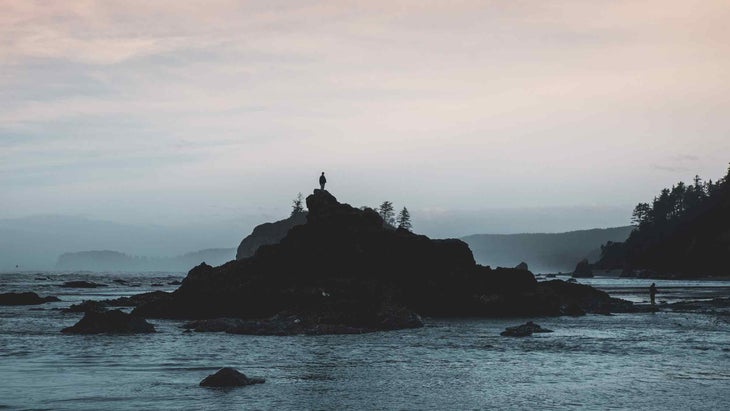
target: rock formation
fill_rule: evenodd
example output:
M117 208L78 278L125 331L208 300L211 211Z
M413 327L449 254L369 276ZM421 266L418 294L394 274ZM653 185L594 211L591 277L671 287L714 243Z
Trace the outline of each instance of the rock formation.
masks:
M101 284L93 282L85 281L68 281L63 283L60 287L69 288L90 288L105 287L108 285L104 284Z
M288 218L271 223L266 223L256 226L252 233L243 239L238 247L236 255L236 261L253 256L260 246L275 244L280 242L294 226L300 225L306 223L306 212L295 213Z
M137 316L125 313L119 310L101 312L95 311L87 311L84 316L77 324L63 329L61 333L82 334L119 333L121 334L148 333L156 332L154 326Z
M542 327L530 321L518 326L507 328L499 335L509 337L523 337L530 336L534 333L550 333L554 331Z
M592 267L590 263L589 263L587 259L582 259L584 260L579 261L575 268L574 273L573 271L572 277L577 278L593 278Z
M37 294L33 292L29 292L17 293L12 292L8 293L4 293L0 294L0 305L37 305L42 304L48 302L53 302L60 301L58 298L53 296L41 297Z
M227 317L258 321L236 328L241 333L315 333L376 331L421 326L418 314L432 316L475 316L558 315L611 309L618 301L599 291L581 285L538 283L529 271L505 268L494 269L477 265L467 245L459 240L435 240L403 230L387 230L380 216L374 210L362 210L338 202L328 191L317 190L306 199L309 212L306 223L293 227L279 243L259 247L253 256L214 267L202 264L191 270L181 286L166 298L140 304L133 313L148 317L207 319Z
M254 378L250 378L234 369L226 366L215 373L208 376L200 382L199 386L210 387L233 387L264 383L265 379Z

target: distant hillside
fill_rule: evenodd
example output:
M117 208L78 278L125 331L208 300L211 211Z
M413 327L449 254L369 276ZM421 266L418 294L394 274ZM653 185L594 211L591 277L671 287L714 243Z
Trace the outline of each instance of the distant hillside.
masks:
M716 182L709 181L703 182L697 175L689 186L680 181L670 189L666 188L650 203L639 203L634 210L634 218L639 226L625 242L605 244L602 257L596 265L600 268L620 268L625 270L625 275L656 276L676 276L689 277L715 275L730 276L730 167L727 175Z
M115 251L105 250L98 250L64 253L57 259L55 269L60 270L115 271L187 271L203 262L213 265L220 265L235 258L235 248L222 249L209 249L192 252L173 257L145 257L129 255Z
M46 270L53 269L60 255L64 252L86 250L116 250L131 255L139 255L160 257L181 255L190 250L231 247L240 241L242 232L248 232L261 221L272 220L272 214L246 214L232 220L219 220L193 221L176 226L166 226L150 224L136 225L97 220L82 217L58 215L34 216L9 219L0 219L0 272L15 270L15 266L19 265L19 270Z
M632 225L612 228L583 230L560 233L491 234L473 235L461 238L469 245L477 262L481 264L493 266L513 267L523 261L527 263L532 272L572 272L577 262L586 258L590 261L596 261L600 256L600 246L609 241L624 241L633 229Z

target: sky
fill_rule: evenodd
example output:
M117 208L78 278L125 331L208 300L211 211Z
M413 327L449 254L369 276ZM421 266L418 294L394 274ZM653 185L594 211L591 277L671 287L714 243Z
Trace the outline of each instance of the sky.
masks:
M296 192L310 193L325 170L330 191L342 201L374 207L385 199L409 208L417 222L442 215L480 216L480 210L582 210L582 226L626 225L633 204L651 199L661 188L693 177L718 178L726 173L730 149L730 2L722 1L394 1L57 1L0 1L0 218L15 218L38 214L65 214L137 224L179 224L234 219L247 214L286 215ZM568 220L552 230L577 228ZM595 224L584 215L595 211Z

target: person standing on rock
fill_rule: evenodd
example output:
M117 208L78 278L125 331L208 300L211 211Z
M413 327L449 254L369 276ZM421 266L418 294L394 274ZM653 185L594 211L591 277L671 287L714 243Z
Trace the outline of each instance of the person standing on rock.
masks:
M649 288L650 300L650 302L652 306L655 305L655 298L657 291L657 289L655 283L652 283Z
M319 183L321 187L321 190L325 190L325 185L327 181L325 176L324 172L322 172L320 177L319 178Z

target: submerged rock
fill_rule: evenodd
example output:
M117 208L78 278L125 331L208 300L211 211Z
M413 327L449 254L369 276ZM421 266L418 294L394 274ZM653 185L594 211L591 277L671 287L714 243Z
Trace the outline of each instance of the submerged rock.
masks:
M105 287L108 285L87 281L67 281L62 284L61 287L70 288L90 288Z
M384 330L391 330L409 328L418 328L424 325L419 315L401 308L394 312L388 311L381 314L381 324L373 325L353 324L345 322L340 322L329 318L309 317L298 315L276 315L268 319L248 320L237 318L220 318L190 321L184 324L182 328L199 332L224 332L234 334L257 335L312 335L335 334L359 334Z
M196 320L183 324L182 328L198 332L226 332L241 326L247 321L236 318L216 318L212 319Z
M33 292L25 292L19 293L12 292L8 293L4 293L0 294L0 305L38 305L43 303L60 301L61 300L54 296L41 297L37 294Z
M509 337L523 337L530 336L534 333L549 333L554 331L542 327L530 321L526 323L518 326L507 328L499 335Z
M154 326L146 321L145 319L131 314L127 314L119 310L113 310L104 312L88 311L80 321L73 326L65 328L61 331L62 333L83 334L118 333L122 334L145 333L150 333L155 332Z
M107 310L108 305L103 302L90 300L86 300L81 303L72 305L60 311L68 313L88 312L92 311L97 312L102 312Z
M264 383L265 379L255 378L249 378L245 375L230 367L224 367L215 373L208 376L201 381L199 385L206 387L233 387Z
M154 291L150 292L139 294L128 297L121 297L114 299L100 301L108 306L119 307L135 307L141 304L153 302L170 298L170 293L162 291Z

